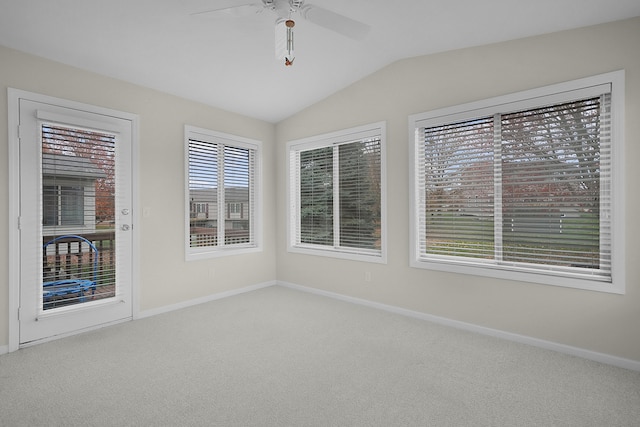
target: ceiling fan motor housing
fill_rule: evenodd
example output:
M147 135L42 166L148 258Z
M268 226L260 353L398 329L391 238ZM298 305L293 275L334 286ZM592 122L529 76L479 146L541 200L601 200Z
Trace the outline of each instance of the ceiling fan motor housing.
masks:
M304 0L261 0L265 8L273 11L281 18L288 18L291 14L296 12L303 6Z

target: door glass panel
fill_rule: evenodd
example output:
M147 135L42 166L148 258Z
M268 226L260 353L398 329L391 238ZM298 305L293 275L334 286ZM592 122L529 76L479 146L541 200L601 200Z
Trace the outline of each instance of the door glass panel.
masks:
M113 297L116 293L115 272L115 160L116 136L112 134L56 125L43 124L41 128L42 136L42 185L41 189L43 266L42 309L46 310Z

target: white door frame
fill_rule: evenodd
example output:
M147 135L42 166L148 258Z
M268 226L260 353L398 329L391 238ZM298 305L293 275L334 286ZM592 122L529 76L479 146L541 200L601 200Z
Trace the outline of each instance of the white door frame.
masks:
M20 328L19 317L20 295L20 232L19 228L20 206L20 173L19 120L20 99L25 99L37 102L116 117L131 121L132 127L132 151L131 155L132 173L131 177L132 205L132 210L135 214L135 218L142 218L139 214L139 182L138 178L139 160L139 116L133 114L87 104L34 93L8 87L8 135L9 223L8 249L9 257L8 275L9 283L9 305L8 309L9 319L9 331L8 352L19 350ZM137 223L131 226L132 237L132 275L131 280L132 302L132 315L134 320L139 317L139 258L140 238L139 227Z

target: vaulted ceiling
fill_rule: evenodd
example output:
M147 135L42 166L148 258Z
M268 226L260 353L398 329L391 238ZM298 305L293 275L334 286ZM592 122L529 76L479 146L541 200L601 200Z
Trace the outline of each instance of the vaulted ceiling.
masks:
M276 15L270 11L256 12L262 7L245 7L206 13L200 12L254 3L261 6L261 0L0 0L0 45L19 50L270 122L277 122L399 59L513 39L640 16L639 0L306 0L304 4L322 8L370 26L370 30L363 39L357 40L327 29L295 14L295 63L289 68L274 56L274 34Z

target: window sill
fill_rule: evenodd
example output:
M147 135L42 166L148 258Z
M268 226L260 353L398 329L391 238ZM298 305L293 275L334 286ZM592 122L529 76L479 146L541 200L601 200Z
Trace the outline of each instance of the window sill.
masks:
M362 252L354 252L344 248L334 248L309 245L299 246L288 246L288 252L302 254L335 258L347 260L385 264L387 263L385 251L379 252L366 253Z
M203 248L200 250L194 250L188 251L185 255L185 261L194 261L228 256L243 255L262 251L262 247L256 246L244 246L242 247L207 248Z
M508 280L555 286L602 292L617 294L625 294L624 280L620 278L616 279L615 274L611 282L596 277L590 278L586 275L573 277L563 276L562 273L554 272L544 272L542 271L530 272L524 269L517 271L491 264L483 265L472 265L459 262L443 262L412 259L410 266L414 268L442 271L468 275L480 276Z

